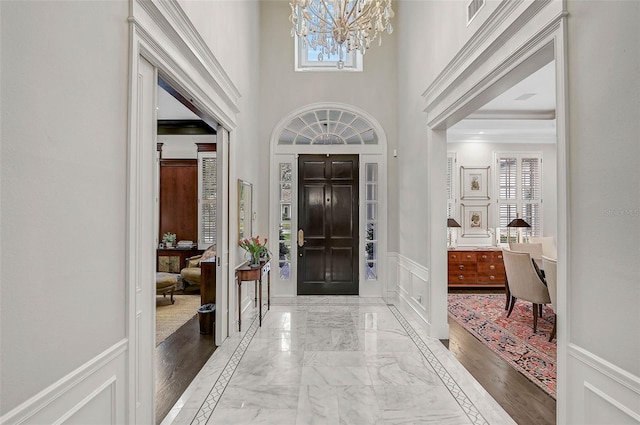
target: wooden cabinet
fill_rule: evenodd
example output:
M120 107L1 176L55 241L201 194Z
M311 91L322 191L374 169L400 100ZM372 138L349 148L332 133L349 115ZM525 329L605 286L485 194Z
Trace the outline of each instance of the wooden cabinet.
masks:
M157 257L156 270L160 272L176 273L180 273L182 268L186 267L186 260L193 256L202 254L205 251L195 248L186 249L176 248L170 249L157 249Z
M163 235L168 232L177 234L177 241L184 240L197 242L198 238L198 176L197 159L162 159L160 163L159 200L159 229L158 240L162 241Z
M497 249L490 249L482 250L478 249L470 250L456 249L448 251L448 285L450 288L455 287L485 287L504 288L506 280L506 276L502 256L502 251Z

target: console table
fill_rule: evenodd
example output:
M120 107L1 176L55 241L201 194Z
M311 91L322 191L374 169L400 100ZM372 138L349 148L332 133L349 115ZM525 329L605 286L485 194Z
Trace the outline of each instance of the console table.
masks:
M502 255L502 250L498 248L490 248L466 249L459 248L448 250L448 288L472 287L477 288L481 287L486 288L505 288L506 276Z
M241 293L242 281L254 281L255 294L254 305L258 304L259 310L259 326L261 326L262 320L262 278L265 273L267 274L267 309L270 310L270 283L271 279L270 272L270 261L262 262L261 263L259 268L252 268L248 265L244 265L236 269L236 277L238 288L238 331L241 332L242 299Z

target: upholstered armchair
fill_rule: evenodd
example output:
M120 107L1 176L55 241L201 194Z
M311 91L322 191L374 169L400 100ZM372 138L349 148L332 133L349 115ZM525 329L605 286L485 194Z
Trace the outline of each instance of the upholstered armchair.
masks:
M180 273L184 281L192 285L200 286L201 278L201 273L200 262L203 260L217 256L216 255L216 250L215 246L211 246L201 255L194 256L187 259L186 267L182 269Z

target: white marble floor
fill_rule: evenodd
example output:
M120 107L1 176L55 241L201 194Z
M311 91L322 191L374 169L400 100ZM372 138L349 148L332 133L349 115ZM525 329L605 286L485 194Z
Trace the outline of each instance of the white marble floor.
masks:
M245 320L247 329L230 337L214 354L161 425L210 424L293 424L355 424L511 424L515 423L457 361L453 355L437 340L428 337L423 322L410 310L377 298L361 298L356 296L302 297L274 299L260 326L253 310Z

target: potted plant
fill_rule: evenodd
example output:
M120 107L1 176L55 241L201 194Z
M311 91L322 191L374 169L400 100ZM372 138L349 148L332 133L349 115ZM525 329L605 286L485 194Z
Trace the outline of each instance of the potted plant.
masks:
M168 232L163 235L163 236L162 240L165 245L167 248L171 248L176 241L176 235L177 234Z
M262 257L268 259L270 253L266 246L268 240L266 237L263 242L260 241L259 236L255 237L247 238L238 242L238 245L243 249L250 255L249 263L251 268L258 268L260 265L260 261Z

